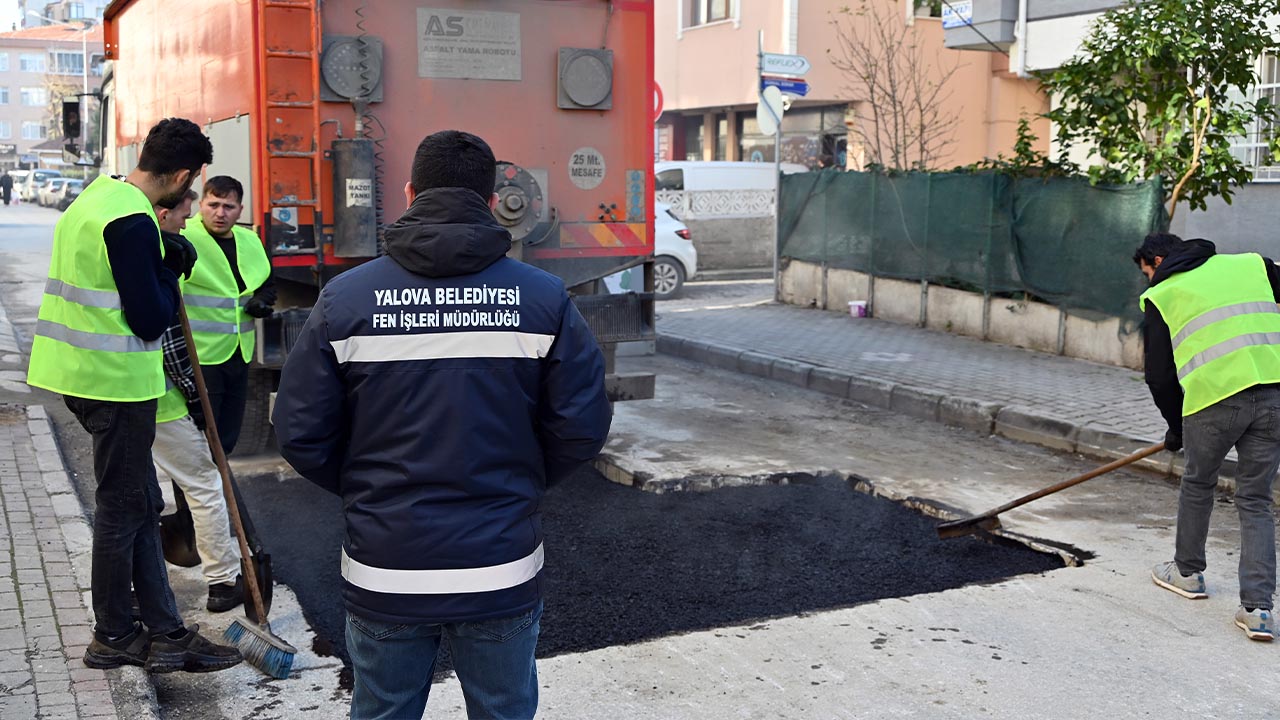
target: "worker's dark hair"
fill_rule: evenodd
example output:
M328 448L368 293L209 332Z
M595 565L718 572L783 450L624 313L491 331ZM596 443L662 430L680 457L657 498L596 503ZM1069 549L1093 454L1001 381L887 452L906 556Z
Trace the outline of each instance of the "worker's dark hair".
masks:
M1141 266L1144 260L1148 265L1155 266L1155 259L1166 257L1184 241L1179 236L1169 233L1152 233L1147 235L1142 244L1134 253L1132 258L1135 264Z
M241 183L230 176L220 175L209 179L203 184L201 198L211 195L225 199L233 192L236 196L236 202L242 204L244 198L243 187Z
M457 187L471 189L488 202L494 191L496 166L495 156L486 141L472 134L454 130L432 133L422 141L416 151L411 172L411 186L416 194L432 188Z
M166 118L153 126L146 137L138 161L138 169L157 175L170 175L182 170L190 170L193 174L199 172L204 165L212 162L213 152L211 142L194 122L180 118Z

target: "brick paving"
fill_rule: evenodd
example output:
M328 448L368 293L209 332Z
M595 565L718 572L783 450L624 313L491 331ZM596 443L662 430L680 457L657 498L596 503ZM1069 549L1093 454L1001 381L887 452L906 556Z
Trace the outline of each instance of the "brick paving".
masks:
M657 327L661 335L712 344L840 370L859 377L932 390L947 395L1024 408L1040 416L1120 436L1156 441L1163 438L1165 424L1152 402L1141 373L1132 370L1016 348L941 332L867 318L853 319L844 314L773 304L661 313Z

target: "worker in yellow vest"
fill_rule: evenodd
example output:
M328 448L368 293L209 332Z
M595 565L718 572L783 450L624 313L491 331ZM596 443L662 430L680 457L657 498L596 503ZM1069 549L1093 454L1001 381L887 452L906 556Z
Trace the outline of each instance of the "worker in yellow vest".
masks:
M169 390L158 401L156 438L153 447L153 456L158 469L168 475L175 485L174 499L180 513L189 513L204 577L208 586L207 609L213 612L229 611L243 602L244 591L240 568L240 552L230 530L228 511L220 473L211 456L204 431L206 424L182 327L177 317L162 338L164 367ZM192 203L198 199L196 192L188 191L187 197L175 209L155 208L163 236L181 232L191 214ZM185 499L186 509L177 500Z
M183 289L198 357L208 387L215 423L225 453L231 454L239 437L247 398L248 368L255 351L255 318L271 317L276 298L270 263L262 242L253 231L236 224L243 210L243 186L230 176L216 176L206 181L203 187L199 214L188 221L183 234L195 247L201 259Z
M1236 503L1240 525L1239 594L1241 603L1234 620L1250 639L1269 641L1277 634L1272 613L1276 581L1276 557L1272 486L1280 461L1280 282L1280 268L1258 254L1217 254L1213 243L1200 239L1185 241L1169 233L1149 235L1132 257L1151 284L1140 300L1145 314L1145 372L1154 400L1169 424L1165 446L1173 452L1186 447L1186 463L1180 489L1174 561L1157 564L1151 573L1154 583L1188 599L1208 597L1203 573L1207 566L1206 543L1219 470L1233 446L1237 452Z
M49 277L41 303L30 360L28 384L64 395L66 405L92 437L96 483L91 585L95 630L82 660L93 669L142 664L150 672L221 670L238 664L242 658L236 648L216 645L183 624L169 585L158 534L161 494L150 455L156 428L157 399L166 392L160 339L179 306L178 276L190 273L197 258L191 244L179 238L162 240L152 205L174 207L182 200L196 174L212 159L212 145L192 121L166 118L148 132L136 168L125 178L101 176L88 185L55 226ZM131 584L136 590L142 626L132 620Z

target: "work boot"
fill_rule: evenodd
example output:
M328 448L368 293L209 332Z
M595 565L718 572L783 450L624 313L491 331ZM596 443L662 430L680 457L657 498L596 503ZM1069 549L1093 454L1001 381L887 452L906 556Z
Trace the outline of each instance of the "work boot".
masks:
M1181 574L1175 560L1155 565L1152 570L1152 579L1157 585L1189 599L1202 599L1208 597L1203 574L1199 572L1188 575Z
M1275 638L1275 626L1271 610L1258 608L1251 609L1241 606L1235 614L1235 624L1242 629L1251 640L1270 641Z
M99 632L95 631L91 642L84 653L83 662L88 668L105 669L117 668L123 665L144 666L148 656L149 633L139 624L135 624L132 631L123 637L113 640Z
M244 599L244 581L242 575L237 575L234 582L210 585L206 609L213 612L226 612L242 604Z
M151 645L145 666L147 672L155 674L183 671L198 673L225 670L239 664L244 659L237 648L215 644L199 634L199 624L194 624L189 628L182 628L168 635L156 635L152 637Z

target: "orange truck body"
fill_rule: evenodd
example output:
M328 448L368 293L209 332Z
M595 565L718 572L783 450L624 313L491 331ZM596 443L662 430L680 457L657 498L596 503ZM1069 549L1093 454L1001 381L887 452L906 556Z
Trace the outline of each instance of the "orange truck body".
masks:
M351 256L333 222L343 211L341 178L336 179L330 150L335 140L361 133L376 140L382 222L391 223L405 208L404 191L416 146L427 134L444 129L466 130L487 139L499 160L530 170L540 183L539 221L529 234L539 242L523 247L523 259L556 274L572 288L643 262L653 253L653 6L646 0L323 0L114 0L105 12L106 54L113 63L114 89L107 112L113 114L115 147L138 149L152 124L165 117L186 117L207 128L242 122L244 142L215 147L214 169L235 158L249 171L244 181L252 214L240 222L253 225L269 248L278 279L318 287L329 277L377 253ZM326 98L325 49L336 38L380 43L379 97L362 111L346 98ZM562 108L565 48L611 50L611 95L602 109ZM334 64L353 65L351 52ZM588 91L600 86L595 78L586 81Z

